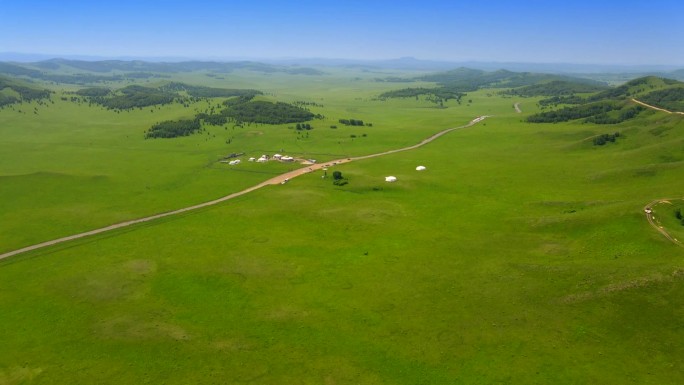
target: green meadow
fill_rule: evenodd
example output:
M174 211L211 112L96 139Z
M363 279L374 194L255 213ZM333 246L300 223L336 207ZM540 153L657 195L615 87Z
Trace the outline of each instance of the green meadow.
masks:
M65 89L55 86L54 105L23 104L0 109L0 252L225 196L299 166L292 164L255 164L243 159L278 152L324 161L410 146L444 129L463 125L479 115L492 116L471 127L456 130L418 149L335 166L349 182L338 187L315 171L284 184L270 186L214 206L0 260L0 384L189 384L680 384L684 382L684 279L683 248L667 240L647 223L642 207L657 198L683 196L684 116L649 111L615 126L579 122L527 124L524 117L539 111L536 98L503 97L496 88L468 92L460 105L451 99L441 109L423 97L377 100L378 94L407 85L372 81L378 74L336 69L317 76L234 73L217 80L197 73L176 76L180 82L262 90L264 100L317 102L310 110L326 117L311 122L315 129L299 133L292 124L209 127L205 133L174 139L144 139L144 131L158 121L191 117L211 104L202 100L187 107L177 104L118 112L59 99ZM593 137L619 131L616 142L595 147ZM239 166L230 166L218 161L229 153L245 153ZM340 118L362 119L374 126L353 127L337 124ZM672 207L667 226L678 226ZM383 182L388 174L398 177L395 183ZM522 115L512 108L519 101Z
M145 131L156 122L190 117L214 103L198 102L186 108L178 104L115 112L98 106L61 100L62 90L58 88L52 104L26 103L0 110L0 130L4 138L0 144L0 178L8 182L0 184L0 196L4 198L0 204L0 232L9 235L0 241L0 252L82 231L214 199L245 188L298 166L244 164L238 168L231 168L218 162L230 153L245 153L248 157L281 152L322 161L349 156L368 154L411 145L443 129L464 124L481 112L472 106L437 109L432 102L399 100L369 101L381 92L380 83L334 74L324 77L283 76L275 80L238 75L218 81L200 74L178 79L199 84L213 80L213 86L254 87L264 90L269 94L258 98L285 101L312 101L324 107L310 107L314 112L324 114L327 118L313 121L314 129L298 135L293 124L283 125L252 124L241 127L207 127L206 134L171 140L143 140ZM373 127L346 127L338 123L339 118L359 118L374 123ZM487 111L503 110L485 97L480 108Z

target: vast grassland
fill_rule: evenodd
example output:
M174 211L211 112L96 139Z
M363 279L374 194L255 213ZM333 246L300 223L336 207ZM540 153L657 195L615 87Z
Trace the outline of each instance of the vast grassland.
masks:
M684 251L649 226L641 209L653 199L682 196L683 117L652 112L616 126L522 123L523 117L536 111L533 98L522 100L523 115L515 113L512 100L487 89L467 94L473 102L438 110L433 103L412 99L372 100L393 85L368 81L372 75L340 72L320 77L227 75L226 86L258 88L283 101L308 100L324 105L315 111L326 116L304 140L286 126L251 126L240 129L212 128L208 134L168 140L143 140L143 131L157 120L181 118L201 105L117 113L59 101L35 115L0 110L0 218L0 249L5 251L59 236L227 195L294 166L246 164L236 169L215 161L232 151L255 155L282 150L323 160L345 155L360 155L413 144L441 129L461 125L478 115L494 115L478 125L453 132L417 150L336 166L350 182L340 188L313 172L283 185L271 186L214 207L14 257L0 262L0 383L76 383L415 384L529 383L676 384L683 383ZM623 133L617 142L594 147L592 138L609 130ZM374 127L328 127L340 118L361 118ZM205 77L190 74L184 81L204 82ZM386 175L397 175L397 183L384 183Z
M8 182L0 184L0 197L12 197L2 200L0 231L9 235L0 242L1 252L80 231L216 198L245 188L296 166L255 165L245 164L237 169L219 164L218 160L230 153L246 153L248 157L281 152L321 160L372 153L413 144L439 130L468 121L476 112L470 107L435 109L431 102L384 101L368 101L379 93L377 83L338 75L320 78L293 76L267 79L236 75L218 82L200 74L180 79L200 84L213 80L213 86L258 87L271 94L270 98L284 101L307 100L324 105L311 110L325 114L326 119L313 121L315 129L299 136L291 125L250 125L243 128L209 126L207 134L174 140L143 140L144 131L157 121L190 117L208 107L204 101L185 109L178 104L119 112L60 100L60 94L53 96L54 103L47 106L28 104L0 111L3 140L0 144L0 176ZM336 121L350 116L374 123L374 127L344 127Z

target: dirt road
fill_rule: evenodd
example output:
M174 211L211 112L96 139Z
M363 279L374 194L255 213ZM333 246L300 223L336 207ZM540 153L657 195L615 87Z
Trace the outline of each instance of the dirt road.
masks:
M664 198L662 199L658 199L651 202L644 207L644 211L648 222L654 228L663 235L669 240L679 246L684 246L680 241L670 235L663 227L659 226L654 217L652 210L653 206L660 203L669 203L669 201L676 200L680 198Z
M521 109L520 108L520 103L518 102L517 101L514 105L515 111L518 113L522 113Z
M187 207L134 220L127 221L101 228L49 241L44 242L1 254L0 255L0 260L16 255L69 241L103 233L141 223L152 221L158 219L183 213L194 210L211 206L246 194L253 191L269 185L279 184L287 180L333 165L347 163L352 161L372 158L390 154L414 149L422 146L454 130L471 127L489 116L481 116L472 120L467 124L462 126L446 129L426 139L415 145L407 147L369 155L340 159L307 166L302 168L285 173L238 192L210 201Z
M661 108L651 105L647 104L636 99L632 98L631 101L651 109L668 113L669 114L677 114L684 115L684 112L672 111L671 111Z

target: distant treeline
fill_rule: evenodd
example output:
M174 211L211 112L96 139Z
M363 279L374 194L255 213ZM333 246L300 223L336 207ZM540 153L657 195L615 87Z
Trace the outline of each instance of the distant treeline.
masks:
M541 83L547 85L520 91L528 94L544 92L546 96L561 96L553 92L563 91L567 95L567 89L578 89L573 92L592 92L607 88L602 83L591 80L560 75L520 72L515 72L504 70L488 72L480 70L464 68L459 68L454 70L416 77L412 80L426 81L438 83L440 87L430 88L418 87L386 92L378 96L382 99L387 98L408 97L431 94L435 96L437 102L455 99L460 102L461 98L465 93L475 91L481 88L512 88L525 86L532 87ZM384 81L392 81L391 78Z
M299 101L295 101L291 104L302 107L303 106L324 107L322 104L319 104L315 102Z
M682 83L673 79L661 78L653 76L647 76L632 80L615 88L611 88L596 94L590 97L588 101L593 101L609 99L625 99L636 96L638 93L640 99L649 98L649 95L654 92L657 93L668 90L670 89L654 91L650 93L643 94L650 89L655 89L657 84L661 84L667 86L679 84L682 85Z
M684 111L684 84L675 80L660 78L653 76L640 77L617 87L603 90L586 97L576 96L573 92L588 91L595 87L588 85L573 85L553 82L542 85L527 87L511 91L519 95L541 94L546 91L551 92L564 93L559 95L540 100L539 105L543 108L562 104L575 105L552 111L544 112L528 117L526 121L536 123L550 123L561 122L583 118L585 122L599 124L615 124L623 122L638 116L645 108L641 106L635 106L630 103L631 98L636 97L643 102L663 108L678 111Z
M526 97L539 96L552 96L557 97L568 96L572 96L577 93L591 93L606 90L607 87L602 85L574 82L559 80L549 82L530 85L505 91L504 94Z
M418 88L408 88L386 92L379 95L380 99L389 98L396 98L415 97L423 95L431 95L438 99L445 101L453 99L460 102L462 97L466 95L466 94L447 87L427 88L420 87Z
M240 96L247 97L251 100L254 96L262 94L261 91L250 89L229 89L190 85L178 82L172 82L159 88L160 90L174 92L185 91L191 96L203 98L226 97L231 97Z
M381 78L375 78L374 80L377 82L388 82L403 83L407 83L414 82L417 80L414 78L405 78L390 76L391 77Z
M0 73L15 76L23 76L48 82L74 84L90 84L106 82L122 81L128 79L136 79L156 77L163 77L166 75L155 74L147 72L132 72L121 74L104 75L83 73L71 74L52 73L40 71L35 69L9 63L0 62ZM55 64L55 67L51 66L49 62L40 62L44 65L35 65L40 68L51 69L58 69L59 65Z
M587 102L585 98L575 95L570 95L568 96L555 96L543 99L538 102L541 107L554 106L561 104L583 104Z
M605 101L607 102L598 102L575 106L562 108L557 110L544 112L527 117L527 121L533 123L551 123L566 122L571 120L584 119L585 122L599 124L617 124L633 118L645 109L640 106L636 106L628 107L625 103Z
M172 103L178 95L173 93L164 92L159 89L136 85L132 85L123 88L115 92L106 92L107 88L99 88L95 87L80 90L75 93L83 96L87 96L90 102L99 104L109 109L123 110Z
M197 118L193 120L189 120L167 121L161 122L154 125L148 130L145 136L147 138L171 138L184 136L188 136L195 132L199 131L201 128L200 122Z
M11 79L0 76L0 106L8 105L10 104L49 98L51 94L50 90L36 88L25 85ZM17 95L3 93L1 92L6 89L14 91Z
M57 59L53 59L45 61L19 65L19 64L0 62L0 73L16 76L23 76L57 83L80 84L91 84L112 81L119 81L127 79L138 79L154 77L167 77L169 73L200 71L212 71L220 73L227 73L237 70L246 70L265 73L284 73L294 75L323 75L324 73L316 69L303 67L290 67L254 62L243 61L239 62L201 62L195 61L171 63L157 62L108 60L102 61L88 61ZM68 74L57 72L65 68L72 70L88 71L90 73Z
M231 89L215 88L200 86L194 86L176 82L173 82L156 88L132 85L113 91L105 87L90 87L78 90L76 94L88 98L89 102L96 103L110 109L124 110L150 106L167 104L177 101L185 103L187 98L179 92L186 92L188 97L195 98L235 97L242 98L241 100L249 101L256 95L261 94L261 92L253 89Z
M551 123L564 122L577 119L586 118L594 115L603 114L619 108L618 103L608 102L600 102L591 104L562 108L557 110L544 112L527 117L527 121L533 123Z
M363 121L358 119L339 119L339 123L349 126L363 126L365 125ZM372 124L371 123L367 123L367 125L372 126Z
M618 115L613 115L606 113L600 113L589 117L585 119L585 122L593 123L598 124L617 124L633 118L637 116L640 112L645 110L645 108L641 106L634 106L632 107L627 107L620 109Z
M104 97L109 95L113 92L108 88L100 87L91 87L87 88L81 89L75 92L78 95L88 97Z
M248 102L231 105L221 112L224 115L230 117L238 121L247 122L273 124L281 124L301 122L312 120L316 115L302 108L289 104L281 102L272 103L267 101L250 101Z
M196 115L196 119L202 120L203 122L207 124L216 126L220 126L224 125L228 123L228 119L226 116L220 115L213 115L205 113L201 113Z
M239 126L245 123L280 124L297 123L297 130L309 130L313 128L310 124L303 122L322 117L322 115L316 115L305 109L297 106L281 102L256 101L252 100L256 94L262 93L254 90L226 90L212 89L205 87L194 88L183 84L183 90L197 94L225 95L229 93L236 94L222 104L226 107L218 113L213 113L213 107L210 113L205 112L197 114L194 120L168 121L156 124L147 132L146 137L151 138L169 138L189 135L199 130L202 123L219 126L232 122ZM175 84L172 89L180 89L181 85Z
M684 112L684 86L654 91L639 97L640 100L646 103L670 110Z

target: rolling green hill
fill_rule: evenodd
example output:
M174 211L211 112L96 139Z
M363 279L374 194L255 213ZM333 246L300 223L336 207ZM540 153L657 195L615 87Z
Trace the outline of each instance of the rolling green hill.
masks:
M555 97L570 96L579 93L592 93L606 90L608 87L604 85L585 83L587 82L580 82L564 80L553 80L551 81L538 83L511 89L507 94L525 97L538 96L557 96Z
M0 76L0 107L16 103L29 102L36 100L40 100L48 98L51 95L49 90L39 88L34 85L23 82L22 81L3 76Z
M412 87L386 92L380 95L381 98L406 97L413 97L423 95L431 95L441 100L455 99L459 101L465 93L475 91L482 88L514 88L507 93L523 96L536 96L540 95L549 96L565 95L580 92L593 92L602 90L606 88L604 83L592 80L561 75L532 73L526 72L516 72L501 70L490 72L466 68L460 68L450 71L426 75L413 79L438 83L439 87L428 88L422 87Z
M542 112L528 117L527 121L533 123L553 123L581 119L585 122L601 124L616 124L633 118L646 109L640 105L636 105L632 102L633 98L657 107L678 111L684 110L684 83L671 79L650 76L632 80L622 85L583 97L566 92L567 87L558 87L554 85L553 90L557 91L557 96L539 101L540 106L571 104L574 106L565 107L555 110ZM545 84L537 86L531 86L533 90L544 89ZM519 94L529 94L529 86L521 88L525 91ZM575 90L582 90L581 86ZM516 93L516 89L511 92Z
M303 165L248 162L249 157L278 153L324 162L407 147L447 128L461 126L479 116L489 116L473 126L455 130L418 149L329 166L328 176L340 171L348 183L340 187L319 170L206 208L26 253L0 261L0 383L61 384L89 383L246 384L536 384L684 384L684 337L681 326L684 292L684 250L649 224L643 210L653 200L673 199L655 206L655 219L677 237L684 232L675 210L684 208L682 171L684 167L684 116L647 109L609 128L585 117L554 123L528 123L526 118L552 109L536 104L546 96L523 97L500 93L501 87L467 91L468 104L449 98L441 109L425 98L376 98L396 85L374 81L377 74L345 70L323 76L227 74L225 79L209 78L203 73L171 73L172 89L162 88L170 82L133 81L138 86L186 97L186 102L117 111L84 102L76 87L56 88L47 105L28 100L0 112L0 250L4 251L222 197ZM315 129L301 133L287 124L201 125L200 134L145 141L145 130L159 122L193 121L197 115L257 101L303 107L320 116ZM649 80L626 87L627 93L577 105L612 116L636 105L628 99L677 87L675 82ZM190 97L190 91L226 94L201 87L229 90L261 90L260 96ZM106 96L131 85L127 79L81 93ZM244 162L236 166L220 162L233 154ZM352 117L374 126L341 124ZM584 100L603 91L572 94ZM609 141L595 147L597 137Z

